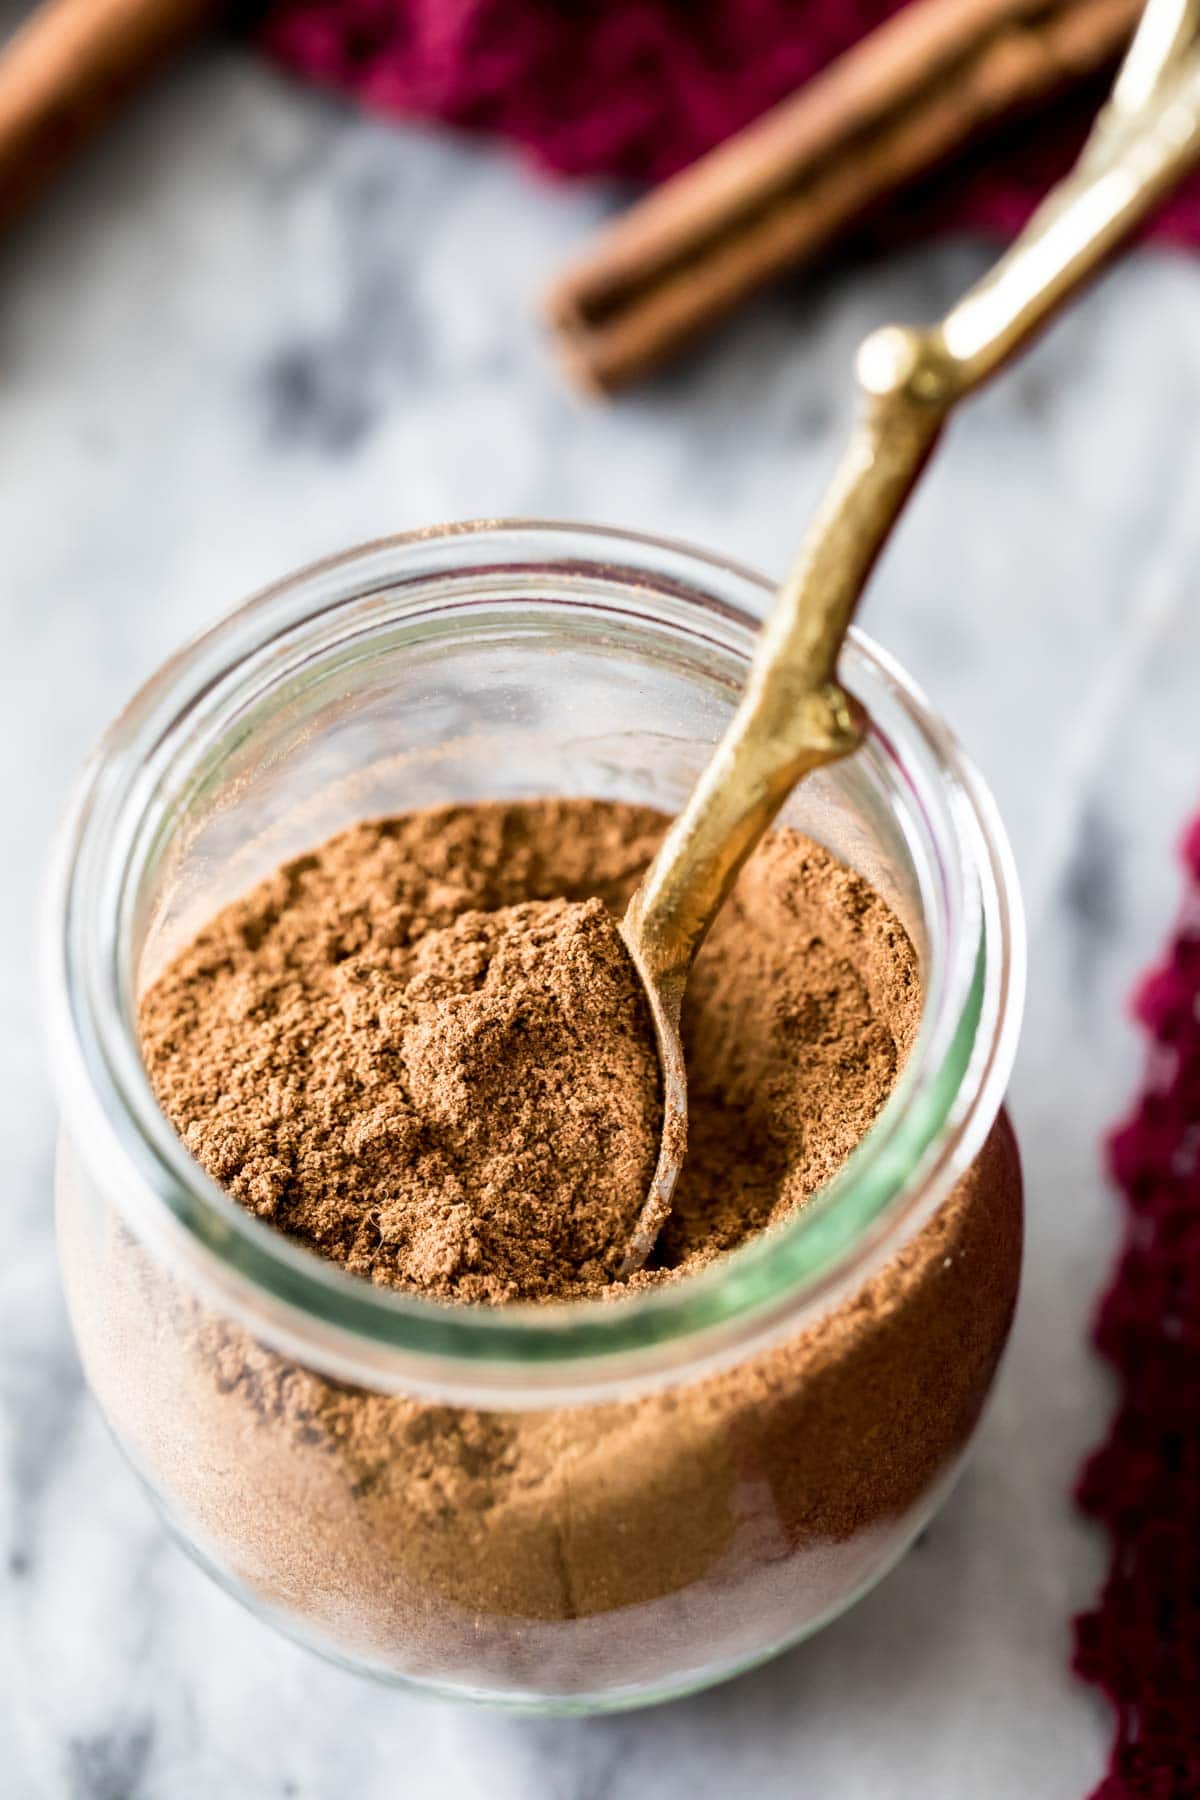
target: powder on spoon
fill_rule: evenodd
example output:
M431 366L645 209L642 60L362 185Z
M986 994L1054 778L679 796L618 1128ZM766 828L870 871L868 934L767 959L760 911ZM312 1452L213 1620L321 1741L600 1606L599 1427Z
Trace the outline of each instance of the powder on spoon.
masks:
M493 1303L560 1295L606 1284L623 1258L654 1173L661 1127L660 1079L649 1007L615 922L599 899L531 901L488 912L470 909L441 927L399 905L360 944L341 907L307 881L319 860L304 859L287 870L285 904L253 896L227 913L177 962L147 998L141 1018L146 1062L164 1104L196 1158L249 1209L356 1273L442 1298Z

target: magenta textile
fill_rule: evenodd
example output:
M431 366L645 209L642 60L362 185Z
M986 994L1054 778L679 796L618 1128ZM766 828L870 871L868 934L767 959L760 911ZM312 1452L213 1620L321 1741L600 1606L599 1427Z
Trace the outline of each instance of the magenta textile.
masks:
M1200 818L1182 846L1191 883L1178 930L1165 962L1144 981L1135 1010L1151 1041L1145 1087L1131 1118L1110 1140L1110 1168L1125 1202L1124 1244L1114 1277L1096 1318L1095 1343L1118 1377L1118 1407L1107 1442L1088 1461L1079 1483L1079 1503L1107 1528L1112 1548L1108 1578L1095 1610L1076 1620L1076 1668L1110 1697L1117 1719L1110 1771L1092 1800L1193 1800L1200 1795Z
M263 41L278 61L380 113L430 120L511 140L545 170L568 176L613 176L639 183L658 181L707 150L793 90L898 8L899 0L276 0L263 28ZM1029 121L1000 154L975 156L961 177L941 182L935 208L905 209L902 229L966 224L1009 236L1077 146L1086 109L1073 109L1077 121ZM1200 179L1166 206L1154 234L1176 242L1200 245Z

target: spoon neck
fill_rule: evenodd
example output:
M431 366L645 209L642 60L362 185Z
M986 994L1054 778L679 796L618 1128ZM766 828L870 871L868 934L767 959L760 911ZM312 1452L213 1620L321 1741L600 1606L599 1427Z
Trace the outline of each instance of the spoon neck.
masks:
M716 914L727 899L740 870L802 775L846 755L860 743L864 726L862 711L835 682L782 694L776 680L756 681L752 676L737 713L682 812L676 818L627 908L622 930L646 981L677 1023L688 974Z

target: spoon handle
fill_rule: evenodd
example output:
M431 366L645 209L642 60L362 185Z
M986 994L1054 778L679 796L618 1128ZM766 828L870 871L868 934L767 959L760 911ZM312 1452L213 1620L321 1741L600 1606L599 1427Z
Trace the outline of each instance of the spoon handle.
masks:
M860 348L856 369L863 402L849 444L763 626L738 709L682 812L678 815L629 906L624 928L646 976L677 1009L694 956L742 866L800 777L853 751L862 739L862 713L836 682L837 657L864 586L955 404L1012 359L1200 158L1200 0L1149 0L1113 90L1072 172L1053 189L1012 247L935 328L886 327L872 334Z

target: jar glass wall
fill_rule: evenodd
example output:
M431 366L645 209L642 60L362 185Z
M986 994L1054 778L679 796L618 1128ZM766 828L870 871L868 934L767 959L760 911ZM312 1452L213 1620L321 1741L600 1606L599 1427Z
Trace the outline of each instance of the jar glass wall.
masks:
M877 1579L921 1528L950 1482L976 1426L1009 1327L1020 1262L1020 1176L1002 1104L1020 1010L1024 952L1007 848L981 784L900 672L861 636L846 647L843 676L873 720L865 751L803 783L784 816L870 880L904 923L921 957L925 1001L918 1041L890 1102L843 1172L795 1218L696 1276L614 1302L494 1309L447 1307L370 1286L311 1256L240 1209L193 1164L154 1103L136 1047L136 996L203 923L282 862L359 819L450 802L578 794L677 810L734 707L767 589L755 576L674 545L599 531L513 524L424 533L356 551L272 588L180 654L134 700L92 760L63 838L47 956L53 1042L64 1117L58 1184L60 1243L69 1304L90 1382L117 1436L182 1540L236 1593L321 1651L376 1674L512 1705L576 1710L633 1704L718 1680L813 1631Z

